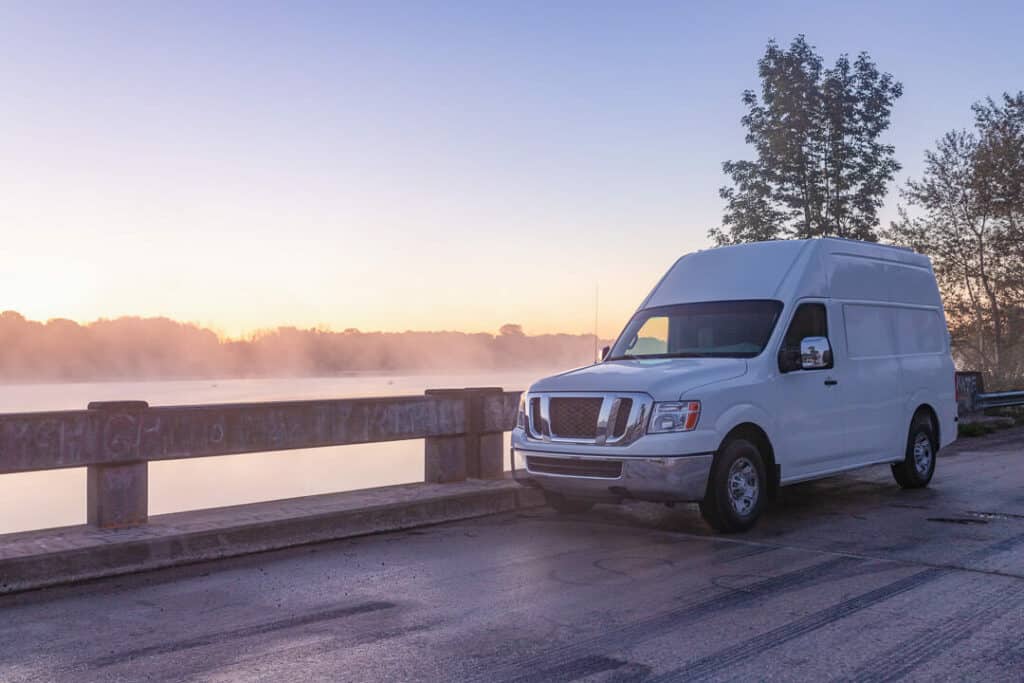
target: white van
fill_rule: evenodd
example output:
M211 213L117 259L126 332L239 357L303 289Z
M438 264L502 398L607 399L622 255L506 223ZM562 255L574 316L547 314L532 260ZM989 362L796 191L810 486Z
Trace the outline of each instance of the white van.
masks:
M512 440L513 473L521 483L542 488L550 505L561 512L584 511L597 502L620 502L626 498L663 502L698 501L706 522L723 533L751 528L774 488L869 465L890 462L896 482L903 488L925 487L933 476L938 450L956 439L955 374L941 299L928 257L904 249L843 239L827 238L797 241L777 241L716 248L687 255L678 260L647 297L600 363L537 381L523 396Z

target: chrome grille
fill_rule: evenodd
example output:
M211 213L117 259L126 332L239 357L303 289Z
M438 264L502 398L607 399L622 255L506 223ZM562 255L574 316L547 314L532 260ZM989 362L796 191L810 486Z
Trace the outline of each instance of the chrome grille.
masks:
M648 394L636 393L571 392L531 393L527 397L527 438L550 442L617 446L622 446L633 442L644 433L654 400Z
M626 398L621 400L612 430L612 436L618 438L624 435L628 426L629 419L632 408L632 399Z
M595 398L550 398L550 427L552 435L567 438L595 439L597 432L598 420L603 402L601 397Z

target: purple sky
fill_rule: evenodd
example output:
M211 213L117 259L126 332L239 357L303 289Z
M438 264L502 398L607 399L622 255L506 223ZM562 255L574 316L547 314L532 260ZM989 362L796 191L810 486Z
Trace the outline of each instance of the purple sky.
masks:
M208 324L231 335L278 324L371 329L453 329L494 331L504 322L522 323L527 331L591 332L595 284L601 283L601 334L613 335L666 267L681 253L708 245L704 233L720 219L721 161L751 154L742 141L740 91L757 87L756 62L771 36L785 43L802 31L827 59L864 50L906 86L889 131L906 176L919 174L923 152L947 129L969 126L972 101L1024 87L1024 3L539 3L171 3L25 2L0 5L0 225L0 305L34 318L67 317L82 320L126 314L163 315ZM894 217L896 198L891 192L882 216Z

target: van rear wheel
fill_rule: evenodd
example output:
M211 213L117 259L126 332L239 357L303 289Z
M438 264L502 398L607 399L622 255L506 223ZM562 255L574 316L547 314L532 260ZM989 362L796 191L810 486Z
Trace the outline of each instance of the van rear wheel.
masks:
M756 444L744 438L733 438L721 449L714 459L704 500L700 502L700 511L706 522L717 531L724 533L732 533L745 531L753 527L763 511L768 492L768 482L763 456Z
M555 510L560 514L570 514L587 512L593 507L594 502L582 499L567 497L562 494L550 492L544 492L546 504Z
M915 415L910 427L904 460L891 465L893 476L900 487L906 489L922 488L927 486L932 478L935 469L938 446L934 428L931 417L926 412L920 412Z

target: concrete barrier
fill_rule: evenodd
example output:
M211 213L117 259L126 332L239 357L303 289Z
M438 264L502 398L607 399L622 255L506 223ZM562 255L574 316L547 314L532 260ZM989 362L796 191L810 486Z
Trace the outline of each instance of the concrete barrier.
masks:
M425 396L153 407L143 401L93 402L83 411L0 414L0 474L77 467L87 467L87 523L99 528L126 528L148 522L148 462L156 461L425 438L425 481L430 482L454 482L472 478L494 479L502 476L502 433L513 428L519 393L494 388L429 390Z
M959 414L964 415L974 412L976 408L975 404L977 395L984 392L982 373L973 371L959 371L955 373L956 393Z
M87 468L87 525L0 535L0 594L17 591L368 534L468 518L542 504L542 496L503 477L503 432L513 428L520 394L496 388L432 389L423 396L154 407L143 401L91 403L84 411L0 414L0 474L78 467ZM392 441L424 438L424 483L162 515L148 516L148 463L153 461Z

